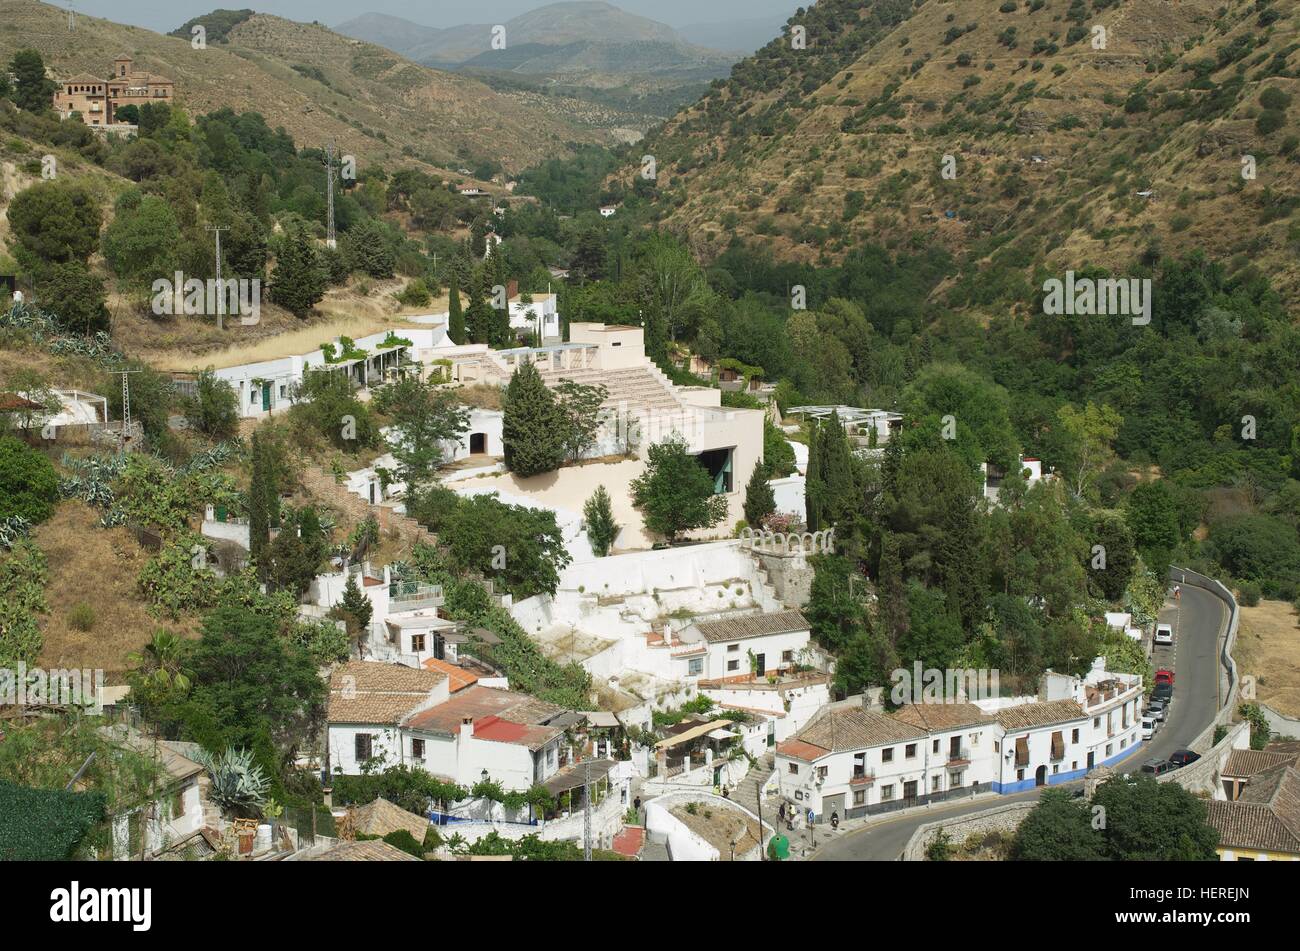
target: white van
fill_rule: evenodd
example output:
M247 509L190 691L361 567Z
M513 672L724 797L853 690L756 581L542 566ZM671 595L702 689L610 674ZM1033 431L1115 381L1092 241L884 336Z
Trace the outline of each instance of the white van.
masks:
M1174 642L1174 634L1172 626L1167 623L1158 623L1156 629L1153 642L1157 645L1172 645Z
M1140 736L1141 740L1148 740L1152 738L1157 731L1159 726L1158 722L1154 717L1148 716L1142 716L1140 723Z

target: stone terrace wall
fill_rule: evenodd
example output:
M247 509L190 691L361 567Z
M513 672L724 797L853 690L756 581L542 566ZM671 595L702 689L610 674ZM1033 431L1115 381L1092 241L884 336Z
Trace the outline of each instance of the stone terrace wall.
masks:
M924 861L927 848L940 831L946 831L954 844L960 844L973 835L983 835L993 832L1014 832L1038 803L1032 801L994 807L988 810L948 820L927 823L919 827L909 840L901 857L902 861Z

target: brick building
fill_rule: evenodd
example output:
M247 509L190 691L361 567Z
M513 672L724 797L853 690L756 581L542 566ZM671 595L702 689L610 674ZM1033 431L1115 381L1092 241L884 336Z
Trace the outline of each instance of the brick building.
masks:
M174 98L174 82L164 77L148 73L135 71L132 58L124 54L114 59L112 77L106 79L83 73L62 82L54 95L53 107L62 119L70 118L74 113L79 114L85 124L96 127L109 127L119 124L116 114L123 106L132 105L140 106L152 102L164 102L170 104Z

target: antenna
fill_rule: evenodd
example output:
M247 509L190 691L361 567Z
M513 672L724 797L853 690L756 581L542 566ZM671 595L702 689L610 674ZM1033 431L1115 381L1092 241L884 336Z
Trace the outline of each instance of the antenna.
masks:
M225 230L229 230L229 226L210 226L206 229L215 234L215 268L217 315L218 331L223 330L223 317L225 306L225 296L222 290L222 275L221 271L222 265L220 233Z
M333 175L334 145L332 142L326 146L326 156L325 160L327 192L327 231L326 246L333 251L336 247L335 214L334 215Z

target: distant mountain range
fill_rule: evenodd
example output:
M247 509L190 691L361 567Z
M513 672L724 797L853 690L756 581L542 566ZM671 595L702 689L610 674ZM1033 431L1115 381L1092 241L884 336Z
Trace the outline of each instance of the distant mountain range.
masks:
M634 15L606 2L579 1L549 4L504 22L504 47L493 47L495 24L485 23L436 28L380 13L366 13L336 26L337 32L387 48L417 62L441 68L465 70L535 86L558 87L573 95L586 88L601 102L637 103L664 118L678 107L694 100L712 80L726 76L752 37L762 31L757 21L747 21L729 42L730 52L695 43L686 33L646 17ZM693 35L725 38L728 32L720 23L691 28Z

